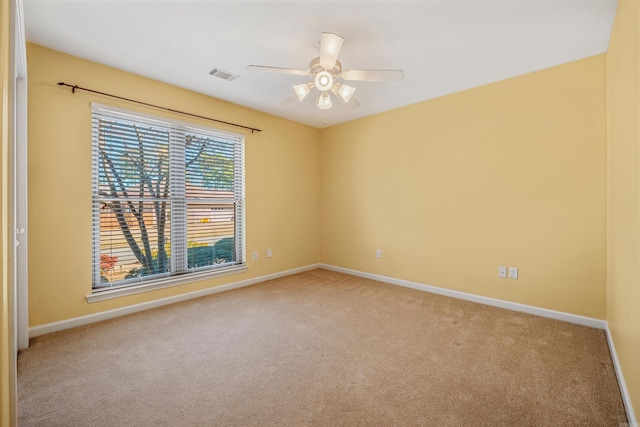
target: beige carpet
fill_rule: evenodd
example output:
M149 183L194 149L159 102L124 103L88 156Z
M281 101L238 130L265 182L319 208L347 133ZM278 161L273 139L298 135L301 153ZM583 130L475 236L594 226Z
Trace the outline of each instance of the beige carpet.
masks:
M252 286L37 338L18 358L19 426L357 426L415 425L434 426L616 426L627 421L603 331L444 297L323 270L316 270Z

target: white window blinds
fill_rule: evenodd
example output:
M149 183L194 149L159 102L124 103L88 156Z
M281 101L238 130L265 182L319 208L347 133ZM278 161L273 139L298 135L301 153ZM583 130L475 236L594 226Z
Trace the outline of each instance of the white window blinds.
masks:
M225 268L244 264L244 136L202 128L182 123L152 118L95 104L92 106L93 234L93 292L116 287L131 286L172 276Z

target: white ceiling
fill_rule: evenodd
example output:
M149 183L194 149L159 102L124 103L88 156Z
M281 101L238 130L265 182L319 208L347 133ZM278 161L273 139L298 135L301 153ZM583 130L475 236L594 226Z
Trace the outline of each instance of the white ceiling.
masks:
M60 0L23 0L27 40L57 50L315 127L329 126L522 74L606 52L618 0L436 0L414 1L314 1ZM339 58L345 69L405 69L406 77L404 83L351 82L361 106L350 111L336 100L330 110L318 110L314 95L302 101L284 107L280 102L292 93L292 84L311 80L304 76L246 71L245 66L251 64L306 69L311 58L318 56L320 32L333 32L346 38ZM213 66L241 76L230 82L208 75Z

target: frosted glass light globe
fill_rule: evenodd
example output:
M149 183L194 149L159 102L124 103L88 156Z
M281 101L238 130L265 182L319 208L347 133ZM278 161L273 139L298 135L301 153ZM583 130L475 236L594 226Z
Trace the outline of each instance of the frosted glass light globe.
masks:
M325 70L318 73L315 77L315 86L321 91L326 91L330 89L333 85L333 76L327 71Z

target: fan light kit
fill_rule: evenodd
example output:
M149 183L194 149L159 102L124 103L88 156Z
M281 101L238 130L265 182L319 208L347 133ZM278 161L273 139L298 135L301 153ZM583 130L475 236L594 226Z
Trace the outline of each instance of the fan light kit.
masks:
M294 93L281 102L285 105L296 101L296 99L302 102L314 87L321 92L316 101L317 107L323 110L330 109L333 104L329 93L331 93L343 103L348 108L357 108L360 104L353 96L357 88L335 81L341 79L349 81L402 82L405 76L404 70L342 70L342 65L338 59L344 40L341 36L331 33L322 33L320 43L320 56L310 60L309 70L304 70L254 65L247 66L247 70L258 71L267 71L306 76L312 76L314 80L310 82L293 85Z
M317 103L318 108L323 109L323 110L330 109L332 106L332 102L327 92L323 92L319 97Z
M333 85L333 77L328 71L324 70L316 74L315 81L315 86L321 91L325 92L328 90L330 90Z
M293 87L297 97L301 102L310 92L310 88L308 84L304 83L302 84L294 85Z
M346 103L350 100L354 93L356 89L352 87L347 85L340 85L338 91L338 93L345 103Z

